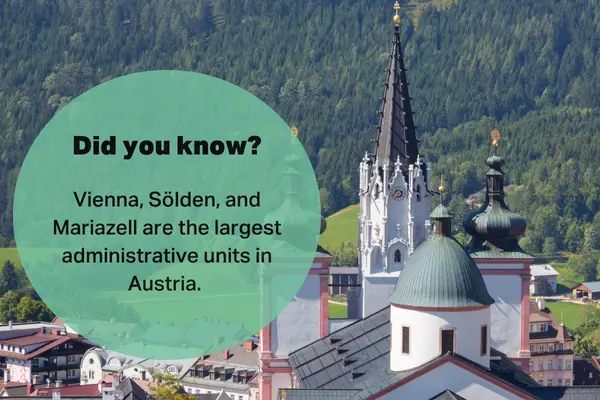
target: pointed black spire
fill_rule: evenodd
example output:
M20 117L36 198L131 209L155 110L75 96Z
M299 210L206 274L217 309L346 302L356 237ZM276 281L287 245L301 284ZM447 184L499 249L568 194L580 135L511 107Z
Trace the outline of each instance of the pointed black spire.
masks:
M399 27L400 18L398 14L399 5L397 1L395 6L393 46L388 69L388 74L380 110L380 122L378 128L375 153L380 166L386 163L393 165L399 158L404 170L408 170L408 165L416 162L418 154L418 146L410 101L407 81L400 40Z

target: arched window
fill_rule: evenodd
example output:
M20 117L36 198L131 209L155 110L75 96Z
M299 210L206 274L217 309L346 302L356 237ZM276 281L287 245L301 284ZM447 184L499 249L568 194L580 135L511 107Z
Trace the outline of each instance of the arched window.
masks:
M396 249L394 253L394 263L400 263L401 261L401 253L399 249Z
M174 366L170 365L167 369L168 372L176 374L177 372L178 374L178 369Z

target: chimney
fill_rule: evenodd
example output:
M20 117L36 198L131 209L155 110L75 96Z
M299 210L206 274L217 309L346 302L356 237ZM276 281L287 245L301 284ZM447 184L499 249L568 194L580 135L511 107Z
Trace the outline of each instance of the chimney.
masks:
M225 350L224 353L224 359L227 360L228 360L230 355L229 350Z
M245 350L249 352L254 350L254 341L252 340L246 340L245 343Z
M61 399L61 395L60 390L59 388L54 388L52 391L52 400L59 400Z
M56 380L56 384L55 382L56 388L60 388L62 385L62 380Z
M538 298L537 303L538 306L541 311L544 311L545 309L545 304L544 299L540 298Z
M33 392L33 386L30 382L29 384L28 382L26 390L26 395L30 397Z
M14 321L10 320L9 319L8 324L9 329L12 329L13 327L13 322Z

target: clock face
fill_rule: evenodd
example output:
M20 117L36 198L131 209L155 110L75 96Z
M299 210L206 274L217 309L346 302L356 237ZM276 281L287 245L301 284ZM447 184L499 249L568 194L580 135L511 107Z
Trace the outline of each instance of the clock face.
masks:
M393 189L392 188L391 196L393 200L401 200L404 196L404 192L401 188L397 187Z

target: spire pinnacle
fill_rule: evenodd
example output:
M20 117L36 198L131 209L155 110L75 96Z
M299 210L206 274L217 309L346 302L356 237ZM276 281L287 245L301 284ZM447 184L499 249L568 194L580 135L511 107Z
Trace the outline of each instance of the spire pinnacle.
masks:
M378 129L374 154L380 165L394 165L399 155L402 166L403 173L407 173L409 166L415 164L419 153L409 91L401 44L398 24L400 20L399 11L400 6L397 1L393 7L396 11L391 53L389 59L384 91L381 101Z
M399 15L400 4L397 0L394 5L395 13L393 20L394 24L397 25L400 23L401 19Z
M561 322L560 326L564 326L564 311L565 310L561 311Z
M292 134L296 137L298 137L298 130L296 126L294 124L291 129Z

